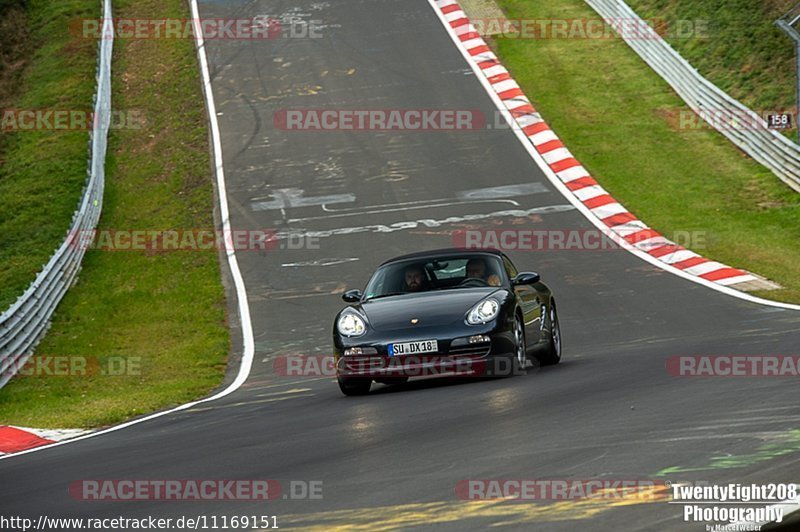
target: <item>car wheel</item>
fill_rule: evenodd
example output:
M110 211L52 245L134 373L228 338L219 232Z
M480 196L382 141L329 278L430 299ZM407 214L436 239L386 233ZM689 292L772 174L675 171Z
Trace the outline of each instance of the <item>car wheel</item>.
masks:
M557 311L555 302L551 301L548 315L549 327L549 341L545 353L538 359L542 365L554 365L560 362L562 350L562 341Z
M519 316L516 316L514 330L515 349L514 372L516 374L522 371L524 371L527 365L527 351L523 323Z
M502 355L487 361L486 375L495 378L510 377L516 375L523 374L525 370L527 358L524 331L522 324L522 320L517 316L514 321L514 325L512 331L514 350L510 353Z
M346 379L338 378L337 380L341 391L344 395L353 396L365 395L369 392L371 385L371 379L363 378L354 378Z

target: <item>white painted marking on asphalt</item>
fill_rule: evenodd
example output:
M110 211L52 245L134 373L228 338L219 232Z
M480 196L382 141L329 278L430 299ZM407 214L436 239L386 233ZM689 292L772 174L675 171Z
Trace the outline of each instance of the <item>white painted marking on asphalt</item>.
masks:
M225 240L225 252L234 282L242 330L243 348L242 358L237 376L231 384L223 390L212 396L184 404L174 408L152 414L105 429L51 444L11 454L0 456L0 460L12 459L19 456L99 436L120 430L173 413L189 409L196 405L221 399L235 391L246 381L251 371L255 349L254 337L246 289L232 242ZM210 73L202 33L199 27L200 19L197 0L189 0L195 25L195 36L212 136L217 186L219 197L220 215L224 231L231 231L222 153L221 139L215 103L212 91Z
M309 261L293 263L285 263L280 266L285 267L294 267L317 266L326 266L335 265L358 261L361 259L352 257L353 258L343 258L339 259L335 258L329 258Z
M354 212L301 218L288 219L289 223L303 222L315 220L355 216L361 216L373 214L431 208L470 204L477 203L507 203L518 207L520 204L516 201L505 199L499 199L495 200L454 201L430 204L401 206L393 208L379 209L364 208L369 210L358 210Z
M324 212L341 213L330 216L321 216L289 219L290 223L338 217L359 216L371 214L448 206L470 203L490 202L489 200L520 206L518 202L504 198L543 193L549 190L543 183L527 183L489 187L458 192L456 196L460 201L453 201L447 198L401 202L360 207L337 209L331 209L325 204L321 205Z
M463 199L490 199L514 197L544 193L550 190L542 183L528 183L524 184L519 184L507 185L462 191L457 193L457 197Z
M420 226L431 228L445 225L493 218L510 217L525 217L533 215L556 213L573 210L575 206L564 204L539 207L524 210L518 209L450 217L438 220L430 219L423 219L397 222L390 225L378 224L322 230L281 231L275 234L275 239L283 239L299 237L326 238L331 236L353 234L368 232L377 233L389 233L398 231L414 229Z
M283 210L286 208L292 208L325 205L323 204L352 203L357 199L352 193L310 197L303 197L304 192L302 189L290 188L285 189L277 189L271 195L274 199L270 201L254 202L250 204L253 211L274 210Z
M272 392L260 394L257 394L256 397L271 397L284 395L291 394L304 393L314 391L310 388L295 388L291 389L277 392Z

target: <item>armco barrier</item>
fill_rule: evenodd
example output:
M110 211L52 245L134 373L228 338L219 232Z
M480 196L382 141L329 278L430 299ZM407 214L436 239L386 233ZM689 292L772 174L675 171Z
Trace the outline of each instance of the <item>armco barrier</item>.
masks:
M685 102L711 125L747 154L770 170L795 191L800 192L800 147L776 130L768 129L764 119L717 87L702 76L684 59L652 28L646 36L646 25L623 0L585 0L591 7L612 26L615 20L634 21L638 31L637 35L620 35L624 40L653 70L666 80ZM741 122L743 117L747 117L748 122L759 127L725 127L720 125Z
M31 355L36 345L48 328L53 312L67 290L75 282L84 253L84 246L74 245L70 240L70 235L80 235L94 229L101 214L104 185L104 168L111 111L111 59L113 44L112 13L111 0L103 0L104 38L100 39L97 69L97 88L94 100L95 126L90 133L90 155L87 182L66 238L21 297L0 316L0 387L4 386Z

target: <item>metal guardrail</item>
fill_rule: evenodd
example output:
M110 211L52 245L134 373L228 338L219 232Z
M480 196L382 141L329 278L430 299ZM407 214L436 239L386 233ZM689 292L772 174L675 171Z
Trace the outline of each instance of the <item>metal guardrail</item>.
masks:
M91 232L95 228L101 212L104 186L104 169L111 112L111 59L113 44L112 9L110 0L103 0L103 37L100 41L97 65L97 89L94 98L94 128L90 131L88 173L87 181L66 238L23 295L0 316L0 387L4 386L19 370L31 355L49 326L53 312L69 287L75 282L86 247L77 243L75 238Z
M644 21L622 0L584 0L613 28L616 21L631 23L636 26L636 35L621 31L621 37L653 70L666 80L691 109L751 157L770 170L795 191L800 192L800 147L776 130L768 129L766 120L724 92L702 76L684 59L654 30L648 28ZM746 127L736 127L743 122L747 122Z

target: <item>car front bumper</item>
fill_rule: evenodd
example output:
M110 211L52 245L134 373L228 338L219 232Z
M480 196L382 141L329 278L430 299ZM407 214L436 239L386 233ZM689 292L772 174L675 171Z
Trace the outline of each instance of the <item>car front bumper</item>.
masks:
M453 376L477 377L512 370L508 362L515 350L512 331L500 330L496 327L487 327L482 329L464 329L467 334L446 338L436 338L439 350L435 353L411 355L390 356L388 347L391 342L385 338L379 339L337 338L334 350L336 371L338 378L369 378L377 380L412 377ZM414 337L392 336L402 342L426 339L425 332L417 331ZM355 348L362 349L362 354L349 354ZM483 342L480 337L489 339Z

